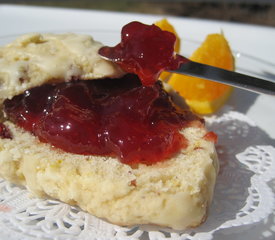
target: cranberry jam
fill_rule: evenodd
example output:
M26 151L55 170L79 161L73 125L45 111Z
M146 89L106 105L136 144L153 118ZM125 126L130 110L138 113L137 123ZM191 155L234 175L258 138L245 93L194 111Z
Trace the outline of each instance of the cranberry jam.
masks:
M149 165L166 159L176 153L182 148L187 147L187 141L178 131L194 120L199 119L188 111L178 109L171 101L169 96L162 88L162 84L158 81L151 86L142 86L137 76L129 74L119 79L108 79L65 82L54 85L45 85L28 90L10 100L4 100L4 110L9 119L26 130L31 132L41 140L65 151L78 154L113 156L120 158L123 163L132 164L143 163Z
M189 61L189 60L174 53L174 47L176 40L176 38L174 34L167 31L164 31L155 25L146 25L139 22L131 22L123 27L121 33L121 43L120 43L114 47L102 47L99 51L100 55L120 65L122 69L129 73L134 73L138 75L141 80L143 85L152 85L158 78L161 72L165 70L173 70L178 68L180 64Z

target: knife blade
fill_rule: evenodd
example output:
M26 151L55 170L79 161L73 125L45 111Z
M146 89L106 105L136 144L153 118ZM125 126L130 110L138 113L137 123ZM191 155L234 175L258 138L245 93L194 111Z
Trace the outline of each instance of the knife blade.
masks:
M226 70L208 65L199 63L189 60L188 62L182 63L178 69L174 70L167 70L170 72L197 77L217 82L226 84L235 87L243 89L262 94L275 95L275 81L268 80L246 75L236 72Z

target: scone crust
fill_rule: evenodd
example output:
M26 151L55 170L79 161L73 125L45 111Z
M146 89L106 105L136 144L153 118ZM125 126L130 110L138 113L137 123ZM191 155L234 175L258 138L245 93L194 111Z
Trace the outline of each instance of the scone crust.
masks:
M188 147L169 160L149 166L143 165L133 168L129 165L123 164L117 159L108 157L86 156L67 153L40 142L37 138L15 126L12 122L6 121L4 123L12 133L13 139L0 139L0 176L12 182L26 186L35 196L55 198L70 204L75 204L92 214L116 224L127 226L138 224L154 224L180 230L199 225L206 219L208 206L211 202L218 169L218 160L213 142L205 140L206 129L202 127L191 127L183 129L182 133L187 138L189 143Z

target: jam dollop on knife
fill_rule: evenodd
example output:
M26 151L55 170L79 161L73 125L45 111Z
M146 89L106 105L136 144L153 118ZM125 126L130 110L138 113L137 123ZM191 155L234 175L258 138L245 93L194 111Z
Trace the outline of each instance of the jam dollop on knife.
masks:
M144 163L148 165L162 161L172 156L188 145L187 141L179 131L195 120L201 120L188 110L180 110L171 102L170 97L163 89L161 82L156 82L151 86L142 86L137 76L129 74L119 79L108 79L76 81L60 83L53 85L45 85L31 89L22 94L4 102L4 109L8 118L26 130L30 131L42 141L69 152L78 154L112 156L118 157L123 163L132 164Z
M105 58L120 65L123 70L129 73L137 74L141 80L143 85L147 86L152 85L157 81L161 72L165 70L173 70L178 68L180 64L188 61L187 59L174 53L174 47L176 40L176 36L172 33L161 30L157 25L146 25L139 22L131 22L123 27L121 33L121 42L114 47L103 47L99 50L99 54Z

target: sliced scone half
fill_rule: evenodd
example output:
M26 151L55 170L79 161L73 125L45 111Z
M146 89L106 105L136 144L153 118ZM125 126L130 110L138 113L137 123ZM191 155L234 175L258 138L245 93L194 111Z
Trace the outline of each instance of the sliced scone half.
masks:
M153 224L181 230L199 225L207 218L207 211L212 199L218 168L218 162L214 144L216 135L207 131L203 120L196 116L187 109L180 109L173 102L161 83L157 82L152 86L142 86L135 75L124 75L119 67L100 58L94 50L100 46L88 37L80 35L52 35L32 35L24 36L0 50L0 80L1 104L0 143L0 176L16 184L24 185L34 196L58 199L69 204L76 205L96 216L122 226L131 226L137 224Z

